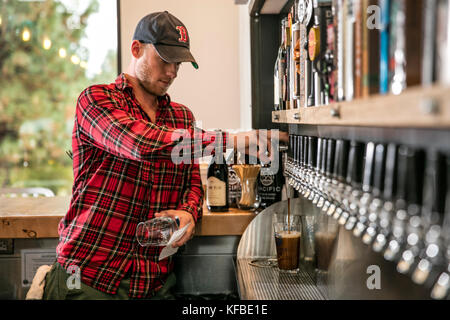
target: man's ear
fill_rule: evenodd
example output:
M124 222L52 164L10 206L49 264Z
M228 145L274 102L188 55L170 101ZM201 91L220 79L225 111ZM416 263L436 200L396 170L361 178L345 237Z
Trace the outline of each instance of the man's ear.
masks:
M131 52L133 57L137 59L141 57L143 55L144 49L144 45L137 40L133 40L132 44L131 45Z

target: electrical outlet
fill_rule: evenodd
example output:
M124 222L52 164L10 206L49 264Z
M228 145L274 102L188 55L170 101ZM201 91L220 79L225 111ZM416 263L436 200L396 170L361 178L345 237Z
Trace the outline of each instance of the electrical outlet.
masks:
M13 239L0 239L0 254L13 254L14 252L14 244Z

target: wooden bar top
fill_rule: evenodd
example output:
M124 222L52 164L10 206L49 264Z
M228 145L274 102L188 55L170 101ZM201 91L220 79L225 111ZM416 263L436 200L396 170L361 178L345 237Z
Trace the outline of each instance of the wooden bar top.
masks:
M0 198L0 238L58 238L57 225L66 213L70 202L70 196L66 197L50 197L28 198ZM247 226L253 219L257 215L253 212L230 208L228 212L209 212L205 204L203 212L203 218L197 222L195 236L209 236L240 235L244 232Z

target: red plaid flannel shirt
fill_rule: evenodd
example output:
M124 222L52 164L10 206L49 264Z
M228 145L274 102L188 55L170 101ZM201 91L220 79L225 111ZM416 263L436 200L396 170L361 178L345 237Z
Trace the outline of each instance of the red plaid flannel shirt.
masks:
M112 294L116 292L122 278L131 270L131 282L129 296L133 298L143 298L151 296L162 287L173 266L172 257L158 261L161 247L142 247L137 243L135 232L138 223L153 218L155 213L168 209L184 210L192 214L195 222L202 216L203 192L198 164L176 164L171 161L171 150L179 141L176 129L185 129L202 142L202 148L215 141L215 133L193 130L194 115L184 106L170 101L168 94L161 98L154 125L136 101L132 87L122 73L113 84L91 86L82 92L78 100L72 140L73 156L74 182L69 210L59 225L60 240L57 249L57 261L66 269L71 265L79 266L81 273L81 281L98 290ZM224 133L224 144L227 137Z

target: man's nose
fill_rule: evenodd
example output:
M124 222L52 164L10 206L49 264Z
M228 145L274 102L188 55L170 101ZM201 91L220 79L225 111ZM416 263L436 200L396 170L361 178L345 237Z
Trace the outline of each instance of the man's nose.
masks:
M177 77L177 74L178 68L176 63L169 63L168 65L167 63L167 68L166 72L168 76L169 76L173 79Z

